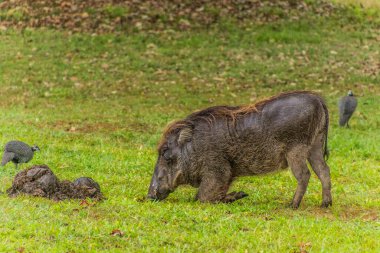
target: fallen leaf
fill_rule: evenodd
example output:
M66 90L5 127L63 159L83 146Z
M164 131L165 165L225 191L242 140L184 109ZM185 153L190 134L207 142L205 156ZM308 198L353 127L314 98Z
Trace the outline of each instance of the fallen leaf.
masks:
M90 204L87 200L83 200L80 202L80 206L85 207L91 206L90 205Z
M301 242L299 243L300 253L305 253L309 252L307 250L312 246L311 242Z
M117 236L121 237L124 235L124 231L123 233L122 231L118 229L114 229L110 234L112 236Z

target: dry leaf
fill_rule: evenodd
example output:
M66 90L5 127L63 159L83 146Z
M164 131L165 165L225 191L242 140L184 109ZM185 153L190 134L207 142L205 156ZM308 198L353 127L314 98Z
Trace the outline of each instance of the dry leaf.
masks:
M17 249L17 252L22 253L26 250L25 249L24 247L21 247Z
M112 236L117 236L121 237L124 235L124 231L123 233L122 231L118 229L114 229L110 234Z
M312 245L311 242L301 242L299 243L300 253L305 253L309 252L307 251L310 247L311 248Z
M87 200L83 200L80 202L80 206L85 207L91 206L90 205L90 204Z

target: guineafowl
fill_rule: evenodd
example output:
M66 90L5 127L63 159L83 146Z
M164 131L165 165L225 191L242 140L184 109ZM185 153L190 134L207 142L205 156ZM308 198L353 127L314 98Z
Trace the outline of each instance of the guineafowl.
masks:
M33 157L35 151L39 151L40 150L38 146L35 146L31 147L27 144L23 142L19 141L11 141L7 143L6 143L3 154L1 166L3 166L7 164L7 163L11 161L16 165L16 169L18 168L18 164L22 163L26 163L30 161Z
M347 95L347 96L341 98L339 102L339 125L343 127L343 126L347 126L349 128L348 122L355 110L357 106L357 100L354 96L353 92L350 89Z

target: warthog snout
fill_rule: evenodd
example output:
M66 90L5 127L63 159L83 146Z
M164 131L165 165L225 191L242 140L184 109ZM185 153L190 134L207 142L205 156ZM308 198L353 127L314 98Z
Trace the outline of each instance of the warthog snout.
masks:
M154 173L151 182L148 193L147 198L151 200L162 200L166 198L171 192L170 187L169 189L167 180L168 181L167 177L163 175L162 171L158 171L160 170L156 164Z
M153 201L155 201L164 200L170 193L170 191L168 192L161 193L157 191L156 192L150 193L148 193L147 198Z
M161 190L157 187L155 188L150 188L150 189L147 196L148 199L156 201L163 200L172 192L169 190Z

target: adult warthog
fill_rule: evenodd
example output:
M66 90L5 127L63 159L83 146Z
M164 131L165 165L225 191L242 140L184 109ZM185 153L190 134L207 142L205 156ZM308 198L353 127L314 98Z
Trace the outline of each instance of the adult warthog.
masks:
M326 207L332 204L330 174L329 168L325 161L327 154L327 142L329 119L328 111L325 103L319 95L306 91L295 91L281 94L248 106L217 106L198 111L183 119L170 124L165 131L158 147L158 156L148 194L148 198L155 200L163 200L178 186L182 184L188 184L199 188L196 198L202 202L232 202L248 195L243 192L235 192L227 193L230 185L236 177L263 174L290 167L298 183L291 205L294 208L298 208L306 190L310 176L310 172L307 165L307 160L322 183L322 207Z

